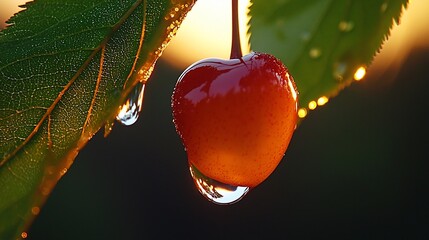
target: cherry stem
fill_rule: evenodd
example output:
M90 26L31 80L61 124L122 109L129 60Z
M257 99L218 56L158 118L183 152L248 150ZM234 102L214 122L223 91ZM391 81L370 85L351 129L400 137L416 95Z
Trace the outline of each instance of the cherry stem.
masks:
M239 59L243 56L242 53L240 39L239 25L238 12L238 0L232 0L232 43L231 48L230 59Z

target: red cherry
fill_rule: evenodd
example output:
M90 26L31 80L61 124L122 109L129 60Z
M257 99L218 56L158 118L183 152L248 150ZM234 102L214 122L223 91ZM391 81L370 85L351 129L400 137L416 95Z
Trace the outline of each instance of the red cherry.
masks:
M176 129L180 136L187 152L189 163L193 165L206 176L223 183L235 186L255 187L266 179L274 170L284 155L297 123L297 93L294 81L287 69L278 59L269 54L252 52L240 58L227 60L217 59L205 59L195 63L185 70L179 78L172 97L173 116Z

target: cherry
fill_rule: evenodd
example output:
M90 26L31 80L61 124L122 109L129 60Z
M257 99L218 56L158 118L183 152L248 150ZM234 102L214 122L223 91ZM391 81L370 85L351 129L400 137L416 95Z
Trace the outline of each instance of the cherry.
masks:
M297 93L294 80L280 60L269 54L257 52L252 52L243 56L241 50L238 25L238 0L232 0L232 36L231 55L229 60L212 58L198 61L186 69L179 78L176 84L172 98L173 117L176 129L182 140L186 150L191 173L197 188L204 197L217 204L230 204L238 201L244 197L250 188L255 187L266 179L275 169L283 157L291 139L297 123Z
M234 186L241 186L254 187L264 181L275 169L283 157L291 139L297 123L297 93L294 80L280 60L269 54L256 52L252 52L244 56L226 60L220 59L206 59L196 62L185 70L179 78L172 97L172 105L175 127L183 142L188 156L188 162L206 176L217 181Z

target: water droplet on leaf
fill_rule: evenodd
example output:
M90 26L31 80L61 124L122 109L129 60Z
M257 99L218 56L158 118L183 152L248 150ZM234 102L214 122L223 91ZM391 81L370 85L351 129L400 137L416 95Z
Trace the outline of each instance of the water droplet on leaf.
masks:
M329 98L325 96L322 96L317 99L317 104L318 106L322 106L326 104L329 100Z
M333 65L333 75L336 80L341 81L344 79L344 76L346 73L348 66L345 62L338 62Z
M232 204L237 202L243 198L247 193L249 191L249 187L243 186L234 186L217 181L208 177L203 174L194 166L190 163L190 172L196 186L199 192L210 201L219 205Z
M134 87L124 104L119 108L119 111L116 117L117 120L124 125L130 125L134 124L137 120L139 116L142 107L145 84L140 82Z
M109 135L112 130L114 124L114 120L110 120L106 122L104 126L104 136L105 138Z
M313 100L308 103L308 107L310 110L314 110L317 106L317 102Z
M389 3L385 2L381 5L380 10L380 12L384 13L387 9L388 5L388 4Z
M301 39L306 42L310 40L311 36L310 32L306 31L304 32L302 32L301 35Z
M62 170L61 168L60 175L61 176L62 176L66 174L68 170L67 168L63 168Z
M364 66L359 67L355 72L354 75L354 80L359 81L366 75L366 70Z
M35 206L31 208L31 213L34 215L38 215L40 212L40 208L36 206Z
M307 116L308 112L307 109L303 108L301 108L298 110L298 114L299 118L303 118Z
M353 22L349 21L340 21L339 25L338 26L339 30L342 32L348 32L352 30L354 26Z
M310 48L309 55L310 57L314 59L319 58L321 55L321 50L317 48L312 48L311 50Z

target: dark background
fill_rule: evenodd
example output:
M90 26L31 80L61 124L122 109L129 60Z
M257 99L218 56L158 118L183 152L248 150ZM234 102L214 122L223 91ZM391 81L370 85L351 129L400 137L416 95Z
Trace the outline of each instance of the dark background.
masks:
M162 61L158 63L152 78L147 86L143 111L137 123L129 127L116 124L108 137L104 138L100 131L81 152L68 172L60 181L29 231L29 239L309 239L429 239L429 180L428 176L429 144L428 136L429 82L429 50L417 49L405 61L395 78L390 78L393 68L373 79L370 72L365 79L348 87L326 105L311 112L296 131L283 160L273 174L263 183L253 190L240 202L227 206L217 206L204 199L196 190L188 171L186 155L172 122L170 103L170 98L175 82L181 71L175 70Z

